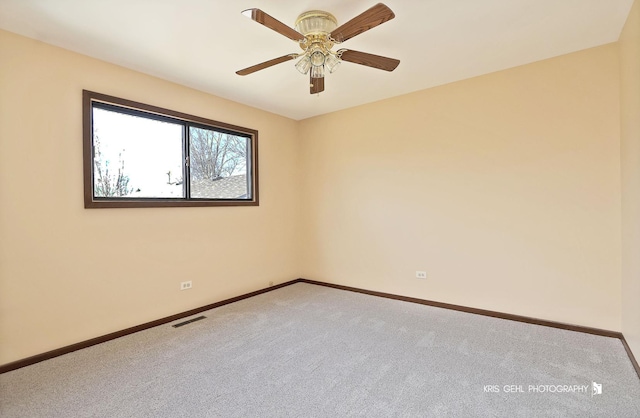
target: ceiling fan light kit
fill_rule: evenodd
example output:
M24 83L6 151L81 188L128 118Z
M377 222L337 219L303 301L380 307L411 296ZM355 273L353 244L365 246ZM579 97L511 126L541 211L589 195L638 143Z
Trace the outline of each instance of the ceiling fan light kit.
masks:
M336 18L328 12L314 10L303 13L297 18L293 29L277 20L259 9L249 9L242 12L245 16L297 42L304 52L290 54L274 59L237 71L237 75L247 75L283 62L295 59L299 59L295 67L302 75L310 74L310 93L315 94L324 91L324 77L327 70L330 74L336 71L342 61L347 61L358 64L388 71L393 71L399 64L399 60L346 49L332 50L334 45L345 41L387 21L393 19L396 15L385 5L380 3L338 27Z

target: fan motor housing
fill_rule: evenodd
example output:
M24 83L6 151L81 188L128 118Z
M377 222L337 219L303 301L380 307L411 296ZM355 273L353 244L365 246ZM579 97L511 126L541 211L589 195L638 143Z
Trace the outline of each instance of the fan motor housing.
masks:
M295 25L296 30L306 36L312 34L328 34L337 27L337 19L330 13L318 10L312 10L301 14L296 20Z
M300 47L305 50L314 44L328 50L334 45L329 38L329 34L337 27L337 20L333 15L327 12L318 10L312 10L301 14L296 20L295 25L296 30L306 36L305 40L300 43Z

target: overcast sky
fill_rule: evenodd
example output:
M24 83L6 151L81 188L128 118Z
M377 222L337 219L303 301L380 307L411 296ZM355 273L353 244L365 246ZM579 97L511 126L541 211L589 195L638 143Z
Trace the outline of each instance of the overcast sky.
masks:
M169 179L167 172L171 171L171 178L172 182L182 177L183 158L182 153L183 133L180 125L123 114L94 107L93 112L94 133L100 138L100 148L104 162L109 161L109 170L113 175L117 175L120 152L125 165L125 173L130 179L129 186L135 190L139 188L142 192L137 196L169 196L182 191L182 188L167 184Z

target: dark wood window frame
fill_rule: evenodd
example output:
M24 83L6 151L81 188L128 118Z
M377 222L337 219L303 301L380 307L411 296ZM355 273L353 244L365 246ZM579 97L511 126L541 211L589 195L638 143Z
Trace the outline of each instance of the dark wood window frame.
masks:
M258 181L258 131L154 106L90 91L83 90L83 152L84 174L84 200L85 208L122 208L151 207L192 207L215 206L259 206ZM251 180L249 185L250 199L212 199L187 197L171 198L94 197L93 112L94 103L98 103L100 107L117 107L119 111L158 120L163 120L181 124L187 129L191 127L210 129L220 132L246 137L249 141L247 164L247 178ZM185 182L189 181L186 175Z

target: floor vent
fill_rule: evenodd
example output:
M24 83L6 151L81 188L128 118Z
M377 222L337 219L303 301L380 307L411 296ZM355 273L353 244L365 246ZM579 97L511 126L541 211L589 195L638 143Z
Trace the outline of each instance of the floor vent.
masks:
M183 326L193 322L201 320L207 318L204 316L198 316L200 317L193 318L189 320L179 323L172 325L175 328Z

